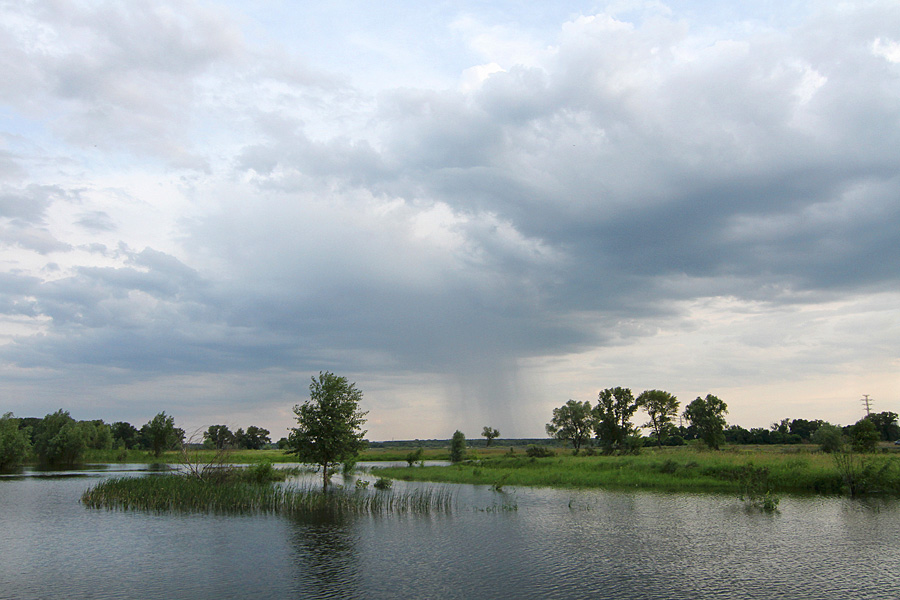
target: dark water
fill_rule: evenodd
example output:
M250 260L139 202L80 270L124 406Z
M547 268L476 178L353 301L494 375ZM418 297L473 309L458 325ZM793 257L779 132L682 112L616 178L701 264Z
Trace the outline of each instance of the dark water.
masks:
M830 499L782 498L780 514L768 515L746 510L736 498L677 494L517 489L504 496L483 487L459 486L457 508L451 513L426 516L359 517L330 521L261 516L167 515L85 509L77 502L82 491L113 471L61 477L0 478L0 599L66 598L205 599L256 598L543 598L892 599L900 597L900 505L895 502Z

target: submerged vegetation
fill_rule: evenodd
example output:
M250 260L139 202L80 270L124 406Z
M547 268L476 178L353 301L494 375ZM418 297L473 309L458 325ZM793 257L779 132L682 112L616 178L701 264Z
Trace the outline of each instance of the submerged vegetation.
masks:
M233 468L223 469L214 476L202 478L183 473L141 477L123 477L106 479L84 492L80 501L87 507L107 509L217 513L266 513L290 515L311 514L359 514L378 515L416 513L449 512L455 501L452 493L444 487L398 492L388 489L372 492L362 485L350 490L342 488L325 491L318 487L295 485L275 485L272 481L284 478L292 470L272 469L270 465L239 469Z
M900 460L894 454L829 454L817 452L727 451L699 451L692 449L665 449L638 455L610 456L582 456L560 455L544 458L503 455L446 467L388 468L378 469L378 474L396 479L456 483L515 486L536 486L574 488L632 488L671 491L732 493L764 502L769 493L769 505L775 493L806 493L858 495L875 493L900 494Z

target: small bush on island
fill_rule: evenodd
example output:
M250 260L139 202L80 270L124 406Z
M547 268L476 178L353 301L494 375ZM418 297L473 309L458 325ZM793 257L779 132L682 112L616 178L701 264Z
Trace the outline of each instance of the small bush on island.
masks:
M750 462L740 470L739 480L741 487L739 498L747 503L748 507L757 509L764 512L771 513L776 511L780 500L772 491L768 479L768 468L762 467L756 467Z

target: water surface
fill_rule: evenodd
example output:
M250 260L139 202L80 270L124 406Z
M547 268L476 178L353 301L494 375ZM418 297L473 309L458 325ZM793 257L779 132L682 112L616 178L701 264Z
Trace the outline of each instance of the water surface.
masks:
M120 465L97 470L0 478L0 598L195 599L252 598L568 598L867 599L900 597L900 506L894 501L859 501L836 498L782 498L778 515L748 511L738 499L725 496L594 491L584 492L520 488L501 494L482 486L457 486L457 508L450 514L350 517L339 519L287 518L269 515L243 516L164 514L86 509L77 502L82 492L103 477L122 474ZM126 473L144 477L143 466L127 466ZM394 489L427 484L397 482Z

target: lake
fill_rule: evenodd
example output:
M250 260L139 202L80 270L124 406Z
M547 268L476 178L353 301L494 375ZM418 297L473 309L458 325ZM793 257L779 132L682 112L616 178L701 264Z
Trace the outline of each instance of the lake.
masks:
M455 486L456 508L449 514L350 517L338 519L297 519L269 515L245 516L158 514L87 509L78 502L82 492L101 478L116 475L152 476L143 465L111 465L101 469L59 473L24 472L23 476L0 478L0 598L17 600L67 598L101 599L358 598L424 598L795 599L884 599L900 597L900 503L894 500L854 500L842 498L781 498L780 513L766 514L747 509L737 498L727 496L611 491L575 491L519 488L500 493L483 486ZM433 485L396 482L393 487Z

